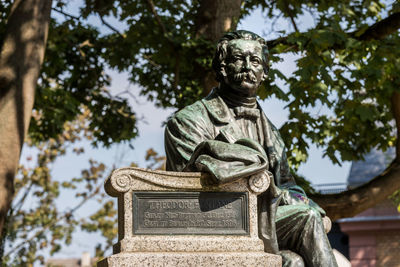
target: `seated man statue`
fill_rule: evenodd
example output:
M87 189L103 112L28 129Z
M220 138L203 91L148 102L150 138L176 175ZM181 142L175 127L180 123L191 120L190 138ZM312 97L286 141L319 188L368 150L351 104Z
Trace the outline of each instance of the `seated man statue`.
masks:
M265 251L283 256L283 266L314 266L323 267L338 266L325 233L322 217L326 215L321 208L309 199L301 188L296 185L288 166L284 144L278 131L267 118L256 99L256 92L261 83L266 79L268 71L268 50L265 40L254 33L242 30L225 34L218 44L212 65L220 85L206 97L179 111L168 121L165 134L165 144L167 159L166 168L170 171L200 171L210 173L217 183L227 183L239 178L254 175L268 175L271 179L271 186L258 197L259 235L264 242Z

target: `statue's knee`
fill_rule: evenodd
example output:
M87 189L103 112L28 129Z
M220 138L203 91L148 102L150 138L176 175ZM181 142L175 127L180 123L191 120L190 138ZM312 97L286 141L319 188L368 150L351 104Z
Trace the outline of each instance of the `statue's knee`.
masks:
M321 220L321 216L319 212L313 208L312 207L308 207L308 208L304 210L303 215L309 219L316 220Z
M305 267L305 265L304 261L302 257L296 253L289 250L283 250L279 252L282 257L282 267Z
M332 224L330 218L326 216L324 217L322 217L320 213L316 210L310 207L309 207L303 212L303 216L308 222L313 221L321 224L326 234L330 232Z

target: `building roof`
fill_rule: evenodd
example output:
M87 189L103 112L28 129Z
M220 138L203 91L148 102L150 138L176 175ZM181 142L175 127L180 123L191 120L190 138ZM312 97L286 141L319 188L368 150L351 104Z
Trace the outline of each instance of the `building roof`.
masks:
M364 161L354 161L352 164L349 175L347 181L349 187L355 187L365 183L369 181L373 178L380 174L391 162L395 157L395 148L391 147L385 152L380 151L374 148L370 153L366 155Z

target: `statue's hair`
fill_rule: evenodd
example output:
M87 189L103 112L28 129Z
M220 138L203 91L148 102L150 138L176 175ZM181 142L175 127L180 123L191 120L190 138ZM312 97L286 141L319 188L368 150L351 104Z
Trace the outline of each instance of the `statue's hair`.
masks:
M226 65L225 61L227 54L227 48L230 41L238 39L258 41L262 48L262 55L263 67L265 74L268 74L269 67L268 58L268 53L269 55L267 44L263 38L256 34L252 32L244 30L237 30L239 31L230 32L226 33L219 41L217 45L216 51L212 62L212 66L216 74L216 78L220 83L223 79L221 72L221 67Z

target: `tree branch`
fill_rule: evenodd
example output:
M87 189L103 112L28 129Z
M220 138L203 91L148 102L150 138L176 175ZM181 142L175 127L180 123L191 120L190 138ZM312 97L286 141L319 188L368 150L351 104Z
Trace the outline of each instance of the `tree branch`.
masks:
M283 36L285 37L281 37L271 40L267 41L267 45L269 49L271 49L280 44L285 45L289 45L288 41L287 43L288 37L289 36ZM294 44L292 52L298 50L298 46Z
M31 181L28 187L24 193L21 199L13 206L10 209L8 216L11 219L14 214L14 212L17 213L20 211L25 201L25 200L29 194L31 189L33 188L33 184Z
M108 28L117 34L122 37L124 37L117 29L105 21L103 17L98 12L98 15L102 23ZM51 9L63 15L72 19L80 21L79 20L81 19L77 16L75 16L65 12L62 10L54 7Z
M54 7L51 9L67 17L72 18L70 19L80 20L80 18L78 17L65 12L62 10Z
M290 18L292 24L294 28L295 32L299 32L298 28L294 19L293 13L294 12L290 9L289 4L286 0L285 3L286 11L288 15Z
M98 14L101 21L105 26L120 36L120 37L124 38L124 37L116 28L112 26L104 20L104 18L99 14Z
M57 219L55 219L51 221L47 224L43 225L43 228L28 239L23 241L11 249L10 250L5 256L6 257L12 254L13 253L17 252L17 250L25 244L28 243L47 231L47 229L61 221L68 218L83 205L94 196L98 193L103 185L99 184L92 193L86 196L82 199L80 203L79 203L73 208L65 213Z
M291 15L290 14L290 18L293 26L296 32L299 32L298 28L296 24L293 16Z
M143 58L144 58L152 65L157 68L160 68L161 66L162 65L158 64L152 60L151 56L149 55L143 54Z
M384 172L367 183L359 187L336 194L312 194L308 196L321 206L325 210L332 221L342 218L354 216L365 210L374 206L378 203L388 198L395 190L400 188L400 164L395 160Z
M372 25L361 35L356 35L361 31L359 30L348 33L349 37L362 41L366 41L374 39L376 40L380 40L393 33L400 28L400 12L397 12L390 15L386 18ZM288 42L288 36L283 36L285 37L280 37L276 39L267 41L267 44L270 49L280 44L287 45L294 45L289 43ZM291 50L291 51L295 52L299 50L299 48L296 44ZM342 47L335 46L331 49L339 49Z
M173 40L168 36L168 33L166 28L158 14L155 8L155 6L152 0L147 0L147 3L150 9L150 10L154 16L157 22L157 23L161 30L164 36L171 44L175 46L175 44Z
M358 37L356 37L356 39L361 40L372 40L370 39L380 40L393 33L399 29L400 27L400 12L397 12L392 14L386 18L370 26L363 34ZM354 36L357 32L353 32L352 35Z

